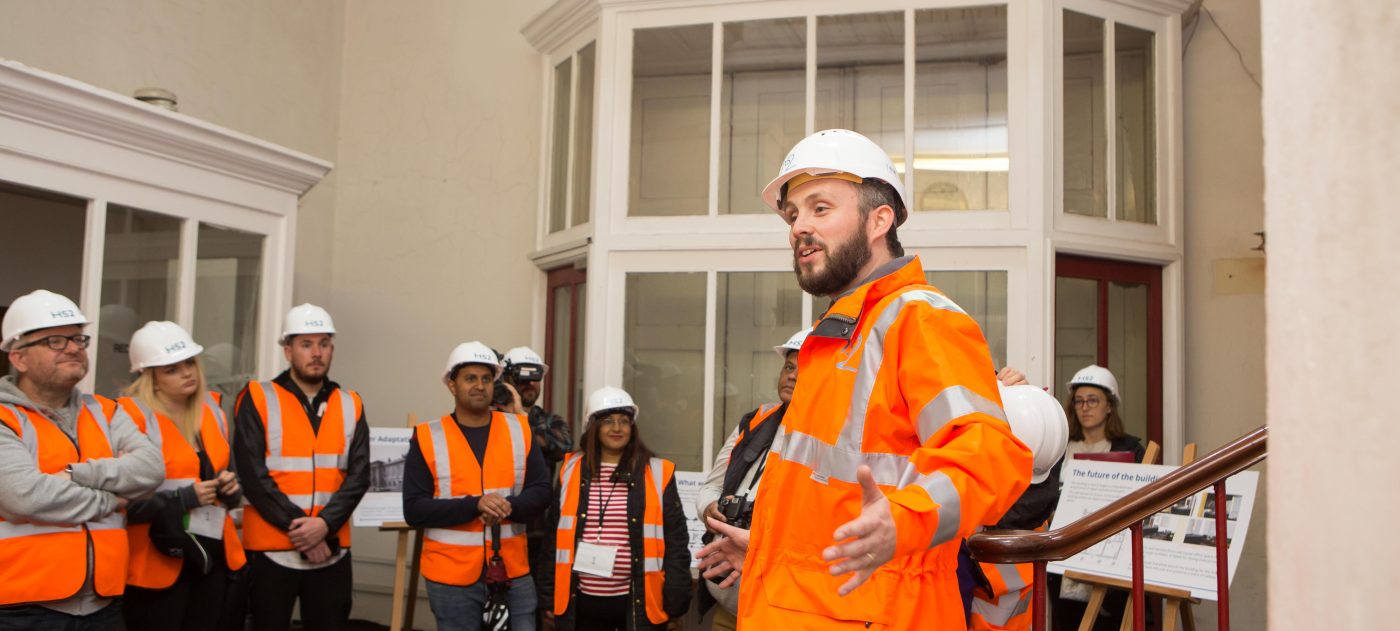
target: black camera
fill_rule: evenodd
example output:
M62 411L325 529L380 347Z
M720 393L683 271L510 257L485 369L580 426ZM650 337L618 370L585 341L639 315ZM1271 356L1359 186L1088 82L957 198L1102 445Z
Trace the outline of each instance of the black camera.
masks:
M512 384L518 384L522 382L537 382L543 380L544 372L541 366L530 364L507 364L504 370L503 379Z
M717 509L723 516L728 524L737 528L746 529L750 528L754 503L746 497L739 497L731 495L721 498L718 503ZM716 533L708 531L702 537L702 543L708 544L716 538ZM706 578L713 583L720 584L730 575L729 574Z

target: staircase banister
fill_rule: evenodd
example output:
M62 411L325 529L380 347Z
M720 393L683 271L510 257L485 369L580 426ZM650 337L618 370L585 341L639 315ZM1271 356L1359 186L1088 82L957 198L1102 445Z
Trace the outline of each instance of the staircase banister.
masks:
M1263 460L1267 455L1267 426L1261 426L1195 462L1177 469L1099 510L1059 529L1048 531L994 531L975 534L968 541L973 557L979 561L994 563L1017 563L1064 560L1199 491Z

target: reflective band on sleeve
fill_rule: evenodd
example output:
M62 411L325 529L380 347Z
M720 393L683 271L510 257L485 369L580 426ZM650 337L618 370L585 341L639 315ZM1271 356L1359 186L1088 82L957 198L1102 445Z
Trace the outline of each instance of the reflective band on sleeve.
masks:
M450 454L445 435L445 429L441 418L429 423L428 427L432 445L435 468L435 476L437 483L437 493L435 497L439 499L449 499L453 498Z
M1001 407L964 386L959 385L947 387L932 400L926 403L917 416L918 435L921 444L925 443L940 430L952 421L974 413L981 413L1005 421L1005 416Z
M205 405L208 406L215 419L221 434L225 440L225 442L229 442L229 435L227 425L226 416L223 410L211 392L205 392Z
M512 492L508 495L518 495L523 489L526 465L527 447L524 440L524 432L519 415L510 414L506 416L512 450L514 474Z
M337 388L342 414L342 427L344 439L341 457L337 460L336 467L343 471L347 468L353 437L358 419L355 410L354 400L347 390Z
M931 290L911 290L899 294L881 311L877 319L865 334L846 418L836 445L842 449L859 452L863 445L866 415L872 393L884 359L884 340L889 330L901 314L905 306L917 303L924 303L936 309L964 314L963 310L951 300Z
M931 474L917 476L913 483L924 489L932 500L937 504L938 526L929 547L931 548L953 540L958 533L961 518L960 495L950 478L941 471L936 471Z
M555 564L570 564L571 550L567 549L556 549L555 556Z
M283 449L283 431L282 416L280 408L280 398L276 391L276 387L271 381L259 382L266 413L265 423L266 431L267 467L271 470L297 470L312 470L308 461L305 468L299 467L291 469L273 465L275 459L280 460Z
M424 531L427 538L433 541L450 545L467 546L482 546L485 541L485 534L480 531L466 531L438 528L429 528Z
M659 572L663 571L663 559L659 557L644 557L644 572Z
M16 523L5 521L0 521L0 540L13 538L48 534L82 532L82 526L62 526L27 523Z

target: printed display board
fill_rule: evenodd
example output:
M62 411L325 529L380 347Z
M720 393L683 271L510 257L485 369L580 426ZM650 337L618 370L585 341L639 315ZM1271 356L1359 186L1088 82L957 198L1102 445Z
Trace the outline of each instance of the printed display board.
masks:
M1215 601L1217 596L1215 512L1223 505L1227 518L1229 577L1232 581L1239 562L1250 523L1258 479L1258 472L1243 471L1227 479L1225 502L1218 502L1213 487L1209 487L1148 518L1143 523L1145 583L1189 590L1194 597ZM1051 529L1061 528L1176 469L1172 466L1115 463L1084 460L1066 460L1061 477L1063 486ZM1057 573L1072 570L1128 580L1132 579L1131 532L1124 530L1064 561L1049 563L1047 571Z

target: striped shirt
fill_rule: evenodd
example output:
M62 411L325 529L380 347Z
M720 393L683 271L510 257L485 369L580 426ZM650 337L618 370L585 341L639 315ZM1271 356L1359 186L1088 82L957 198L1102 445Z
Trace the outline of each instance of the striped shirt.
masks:
M579 573L579 588L582 593L594 596L620 596L629 594L632 558L630 546L627 509L628 483L611 483L616 464L601 463L599 478L591 482L582 534L580 541L599 545L617 547L617 552L611 577L605 578Z

